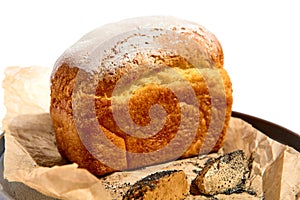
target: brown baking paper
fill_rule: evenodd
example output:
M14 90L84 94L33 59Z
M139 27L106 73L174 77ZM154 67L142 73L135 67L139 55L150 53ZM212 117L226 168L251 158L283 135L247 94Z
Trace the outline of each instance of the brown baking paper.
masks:
M10 181L21 182L30 187L48 196L60 199L112 199L111 193L107 189L107 179L121 179L121 173L130 182L145 176L149 173L151 168L136 171L126 172L118 172L108 176L104 179L97 178L84 169L79 169L76 164L68 164L60 155L57 150L55 143L55 139L49 114L50 92L50 80L51 68L33 67L22 68L18 67L8 67L5 72L6 76L3 83L7 113L2 125L5 132L4 178ZM232 118L230 124L224 146L219 153L225 153L240 149L244 150L248 158L252 157L254 159L251 180L252 187L257 187L257 191L262 191L266 200L270 199L274 200L279 199L297 199L296 195L300 193L300 154L295 150L287 146L281 144L269 138L240 119ZM156 170L165 168L163 167L156 167ZM217 197L222 200L222 194Z

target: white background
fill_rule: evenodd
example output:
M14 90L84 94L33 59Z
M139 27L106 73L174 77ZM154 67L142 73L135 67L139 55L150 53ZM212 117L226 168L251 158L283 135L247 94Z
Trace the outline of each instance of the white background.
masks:
M156 0L146 1L132 1L128 0L116 1L112 0L106 1L88 1L54 0L50 1L32 0L10 0L0 2L0 78L3 79L3 71L6 66L28 66L32 65L45 66L52 66L64 50L74 43L84 34L99 26L127 18L149 15L170 15L199 23L215 34L222 44L225 55L225 67L232 79L234 92L234 110L256 116L273 122L283 126L295 132L300 133L300 97L299 92L300 80L299 76L300 48L300 6L297 0L271 1L255 0L247 1L235 0L179 1ZM3 96L2 90L0 93L1 119L4 115Z

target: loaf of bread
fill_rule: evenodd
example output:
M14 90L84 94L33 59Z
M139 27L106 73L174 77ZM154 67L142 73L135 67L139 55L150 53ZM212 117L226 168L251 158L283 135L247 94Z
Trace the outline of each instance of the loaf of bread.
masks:
M103 26L87 34L63 53L56 63L51 78L51 103L50 112L53 123L57 146L62 156L97 175L102 175L116 171L141 167L210 152L216 151L222 146L231 114L232 100L232 89L230 79L223 66L223 52L220 44L214 35L198 24L170 17L143 17L123 21Z

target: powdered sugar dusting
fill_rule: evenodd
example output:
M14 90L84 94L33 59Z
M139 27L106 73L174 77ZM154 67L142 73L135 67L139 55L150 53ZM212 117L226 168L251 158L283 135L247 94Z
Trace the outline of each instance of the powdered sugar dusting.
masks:
M191 32L196 32L201 36L206 30L197 24L172 17L158 16L151 16L149 17L143 17L124 20L119 22L105 25L94 30L85 35L77 42L63 53L63 55L57 60L52 74L54 74L60 65L65 62L71 67L77 67L80 69L93 74L96 73L101 76L105 72L113 73L119 68L120 64L133 59L138 52L146 52L160 50L163 48L156 40L158 37L176 32L178 33Z

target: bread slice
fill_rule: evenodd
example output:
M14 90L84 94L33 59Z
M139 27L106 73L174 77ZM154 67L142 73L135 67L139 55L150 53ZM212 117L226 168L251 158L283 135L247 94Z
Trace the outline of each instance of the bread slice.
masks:
M163 171L152 174L142 179L134 184L127 192L123 197L123 200L130 200L135 199L142 200L153 200L151 199L164 200L166 199L171 200L184 199L188 194L188 184L185 173L180 170L169 170L167 171Z
M236 192L242 192L244 189L245 183L249 175L249 171L248 162L244 155L243 151L239 150L234 152L226 154L226 155L218 157L219 158L209 160L204 167L202 171L200 171L198 175L192 182L191 193L196 194L214 195L222 193L229 194Z

